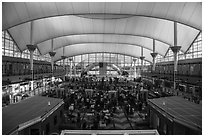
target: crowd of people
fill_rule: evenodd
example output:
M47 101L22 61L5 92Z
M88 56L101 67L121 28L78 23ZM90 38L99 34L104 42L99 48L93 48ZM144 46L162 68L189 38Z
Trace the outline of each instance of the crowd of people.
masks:
M140 91L142 87L140 83L131 82L126 79L101 77L102 78L92 77L74 77L65 80L67 81L61 86L64 88L64 92L62 92L61 96L64 100L65 104L65 110L67 110L67 117L71 119L71 123L75 123L76 126L75 129L100 129L104 126L112 123L113 114L120 108L123 110L126 115L133 115L135 112L144 110L144 109L147 104L146 100L140 96ZM76 113L75 117L73 114Z

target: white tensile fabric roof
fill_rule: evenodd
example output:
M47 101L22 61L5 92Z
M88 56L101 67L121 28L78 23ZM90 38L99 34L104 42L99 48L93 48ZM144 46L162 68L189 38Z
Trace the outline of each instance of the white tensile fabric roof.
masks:
M54 61L60 60L63 53L63 47L65 47L64 56L68 57L81 54L99 52L105 52L118 53L139 57L141 56L141 47L143 47L144 55L146 60L152 62L152 58L150 54L153 49L153 39L155 40L156 52L163 56L164 56L170 46L174 46L174 22L177 22L178 26L177 25L178 32L177 36L178 40L178 44L183 52L186 52L189 47L201 31L202 29L202 2L141 2L66 2L19 2L15 3L9 2L10 3L4 2L2 5L2 30L8 30L8 31L18 46L21 51L27 49L26 45L31 44L36 44L41 54L46 54L51 51L51 40L53 39L54 50L56 53ZM33 21L33 42L30 41L31 25L31 21Z

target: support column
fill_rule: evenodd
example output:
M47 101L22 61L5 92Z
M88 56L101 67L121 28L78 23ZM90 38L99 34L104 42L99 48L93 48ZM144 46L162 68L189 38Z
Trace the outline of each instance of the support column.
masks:
M69 57L70 65L70 77L72 74L72 60L74 59L70 58Z
M153 59L153 62L152 71L155 71L156 61L155 63L156 56L159 54L155 52L155 40L153 38L153 53L150 53Z
M54 60L53 59L56 53L55 51L54 53L53 42L53 38L51 41L51 50L53 51L49 52L49 54L51 58L51 63L52 75L52 79L54 76Z
M64 72L64 77L63 78L65 82L66 71L65 62L66 57L65 56L61 56L61 57L63 60L63 67L65 74Z
M174 46L170 47L171 49L174 54L174 69L173 78L174 86L174 90L176 90L176 75L177 71L178 57L178 53L181 47L182 46L177 46L177 24L178 23L174 22Z
M63 61L63 68L65 73L63 78L65 82L66 71L65 64L65 62L66 56L64 56L65 54L65 49L64 48L66 47L63 47L63 56L61 56L61 57Z
M30 69L31 73L30 71L32 81L31 82L31 91L30 91L31 93L34 89L34 77L33 62L33 54L35 50L37 47L38 46L34 45L33 34L34 33L33 30L34 26L32 21L31 20L30 27L30 44L26 45L28 50L29 50L30 54ZM35 92L34 90L34 94L35 96Z
M52 73L52 77L54 77L54 60L53 59L56 53L57 52L52 52L54 51L50 52L49 53L49 54L51 58L51 65Z
M136 78L136 60L138 59L134 58L133 57L134 67L134 78Z
M181 47L182 46L172 46L174 47L170 47L174 54L174 68L173 79L174 85L174 89L176 89L176 75L177 71L178 59L178 53Z
M75 62L75 58L74 56L73 63L74 74L76 77L76 66Z
M30 53L30 64L31 68L30 66L31 74L32 82L34 80L34 76L33 63L33 54L35 50L37 47L36 45L27 45L27 47Z
M66 74L68 77L69 72L68 65L68 59L65 60L67 61L66 63L67 65Z
M145 57L143 55L143 47L141 47L141 57L140 55L141 63L141 70L140 74L141 72L141 76L142 78L143 68L143 61Z

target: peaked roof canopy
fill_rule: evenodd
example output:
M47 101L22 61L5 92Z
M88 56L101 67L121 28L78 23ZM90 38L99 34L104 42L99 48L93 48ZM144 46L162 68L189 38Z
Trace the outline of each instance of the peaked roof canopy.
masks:
M56 53L54 61L60 60L63 55L63 47L65 47L64 56L72 56L80 54L96 52L111 52L125 54L137 57L141 57L141 47L145 48L143 55L147 61L152 61L151 53L153 49L153 38L155 41L155 51L164 56L169 47L173 46L174 38L174 22L177 22L177 26L178 32L177 36L178 45L184 53L187 50L202 29L202 6L201 2L156 2L152 3L142 2L68 2L61 2L28 2L23 3L19 2L15 3L8 2L10 3L3 2L2 26L3 30L8 30L21 51L25 50L27 44L36 44L41 54L45 54L51 51L51 40L53 40L53 46ZM31 21L32 25L32 40L30 39L31 29Z

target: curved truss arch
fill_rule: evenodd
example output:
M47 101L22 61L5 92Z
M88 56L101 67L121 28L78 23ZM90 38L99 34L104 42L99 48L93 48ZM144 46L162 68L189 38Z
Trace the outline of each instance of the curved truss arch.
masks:
M91 64L95 64L94 66L98 66L96 64L98 64L100 62L106 62L108 66L109 65L110 66L111 64L112 68L116 68L114 69L119 72L120 75L122 73L122 69L118 66L116 65L119 60L119 63L122 59L123 61L123 58L118 58L116 57L118 53L112 53L110 54L115 54L115 60L109 59L110 60L101 61L104 59L100 60L96 59L98 61L90 61L88 65L84 68L82 70L83 72L87 72L87 69L93 68L93 66L91 67L90 63ZM86 62L88 62L88 59L89 61L91 57L87 56L89 57L86 56L84 60L84 58L83 56L83 60L77 61L75 59L73 60L75 65L73 66L74 68L72 69L77 68L77 66L82 66L80 65ZM95 53L88 53L84 54L76 55L71 57L67 57L64 59L74 58L78 56L82 56L88 54L99 54ZM132 58L137 58L138 61L139 60L140 60L139 56L138 58L137 57L129 56L125 54L120 54L118 55L123 55L127 57L130 57L132 59ZM133 60L129 60L131 61L128 63L132 63L131 62L133 63ZM143 60L150 63L152 63L146 60ZM98 53L100 54L104 54L100 52ZM94 58L97 58L95 55ZM105 54L107 53L109 52L105 52ZM70 63L69 61L68 65ZM57 60L60 61L62 60ZM80 58L81 60L81 57Z
M99 66L99 62L94 62L96 63L93 63L89 66L84 69L83 72L87 72L94 68L94 67ZM108 63L107 62L107 66L111 67L112 68L118 72L120 75L122 72L118 66L114 64L115 65Z

